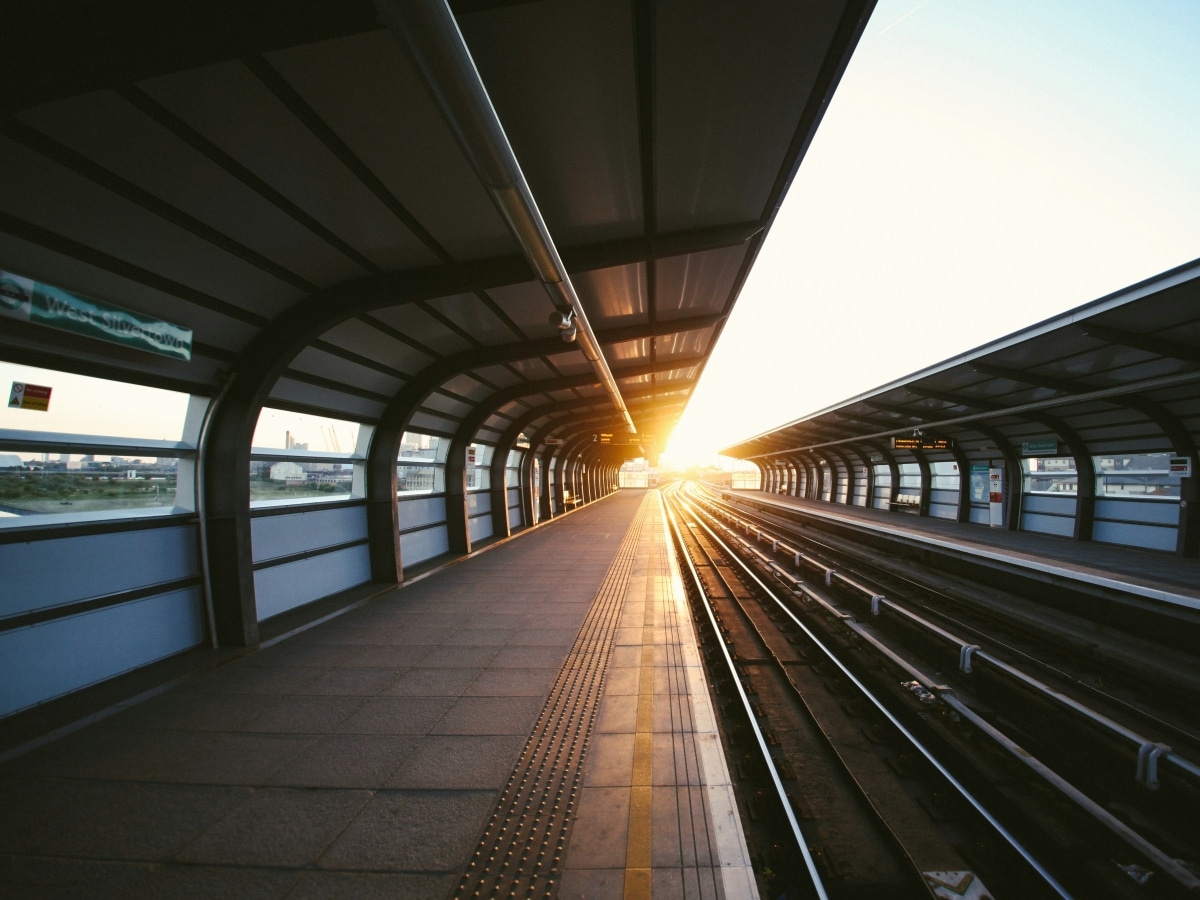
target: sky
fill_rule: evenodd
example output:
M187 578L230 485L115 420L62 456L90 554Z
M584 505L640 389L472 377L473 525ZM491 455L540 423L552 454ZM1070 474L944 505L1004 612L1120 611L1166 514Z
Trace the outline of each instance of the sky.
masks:
M662 460L675 465L717 462L717 450L828 407L1200 256L1200 3L1102 0L880 0Z

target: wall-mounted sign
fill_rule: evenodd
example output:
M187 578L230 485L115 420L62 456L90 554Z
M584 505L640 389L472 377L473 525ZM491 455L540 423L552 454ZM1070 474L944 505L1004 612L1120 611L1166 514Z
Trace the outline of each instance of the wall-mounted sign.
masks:
M1023 442L1021 446L1023 456L1035 456L1042 455L1053 456L1058 455L1059 450L1057 441L1052 440L1050 441L1043 441Z
M1169 475L1177 477L1192 477L1192 467L1190 457L1171 457L1169 460Z
M43 386L17 382L13 382L10 393L9 408L42 411L48 411L52 388L48 386Z
M469 445L467 449L466 458L466 464L469 466L476 466L477 450L475 445Z
M947 450L954 447L954 440L945 438L921 437L892 437L891 442L892 449L915 450Z
M0 269L0 315L18 319L182 360L191 360L192 330L159 320L100 301L88 298Z
M557 446L562 444L563 440L562 438L554 437L547 437L544 442L546 446Z

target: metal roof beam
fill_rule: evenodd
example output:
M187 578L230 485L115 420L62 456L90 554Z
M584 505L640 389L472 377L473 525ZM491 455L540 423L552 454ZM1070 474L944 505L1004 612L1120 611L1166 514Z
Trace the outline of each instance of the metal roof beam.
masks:
M1072 394L1078 393L1088 390L1088 386L1079 383L1073 380L1032 373L1027 370L1010 368L984 363L972 363L971 368L978 373L995 378L1006 379L1022 384L1054 390L1061 393Z
M1110 343L1145 351L1159 356L1178 360L1194 365L1200 365L1200 348L1181 342L1153 335L1141 334L1088 322L1078 324L1079 329L1087 336Z
M536 274L560 317L557 323L564 340L577 343L631 433L637 430L569 275L531 191L448 4L443 0L375 0L375 5L391 31L415 63L442 114Z

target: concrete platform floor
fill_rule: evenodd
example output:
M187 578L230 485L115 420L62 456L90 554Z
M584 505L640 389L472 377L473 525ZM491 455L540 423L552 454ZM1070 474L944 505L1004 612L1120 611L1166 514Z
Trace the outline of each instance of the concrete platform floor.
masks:
M627 536L639 528L618 600L622 605L582 774L580 801L566 851L560 896L753 896L753 884L678 580L673 579L656 492L623 491L228 664L0 765L0 897L446 897L454 890L557 678Z

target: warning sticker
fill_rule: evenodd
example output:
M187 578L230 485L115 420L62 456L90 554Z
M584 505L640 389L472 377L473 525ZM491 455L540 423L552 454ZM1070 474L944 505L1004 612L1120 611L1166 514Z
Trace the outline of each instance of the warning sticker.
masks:
M48 411L52 388L48 386L43 386L17 382L13 382L8 407L39 411Z

